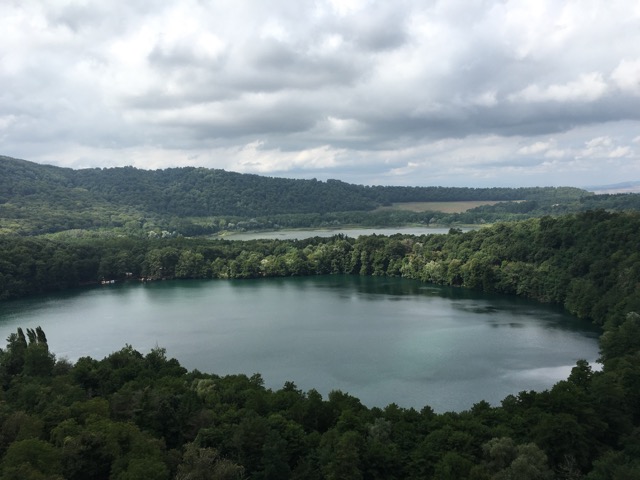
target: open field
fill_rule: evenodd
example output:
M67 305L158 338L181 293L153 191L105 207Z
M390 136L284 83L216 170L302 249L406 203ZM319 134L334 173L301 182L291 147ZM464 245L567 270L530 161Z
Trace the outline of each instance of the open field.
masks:
M479 206L488 205L493 205L500 202L498 201L458 201L456 202L416 202L394 203L390 206L380 207L376 211L395 210L405 210L415 212L434 211L446 213L460 213Z

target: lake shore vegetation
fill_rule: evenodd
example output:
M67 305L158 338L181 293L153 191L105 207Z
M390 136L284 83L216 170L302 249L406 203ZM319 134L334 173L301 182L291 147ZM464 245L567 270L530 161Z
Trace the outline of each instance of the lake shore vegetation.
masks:
M436 414L427 404L420 410L393 405L369 408L347 393L333 390L325 399L316 390L302 391L290 380L277 390L266 388L259 374L226 375L186 370L160 346L144 354L127 345L103 359L84 357L72 362L56 356L42 327L26 325L10 335L0 355L0 478L7 479L376 479L577 480L637 479L640 466L640 194L596 195L581 189L563 187L503 188L388 187L353 185L338 181L279 179L192 167L147 171L130 167L72 170L0 156L0 301L105 283L218 278L229 279L336 274L394 276L457 287L522 296L563 306L571 314L601 327L599 369L579 360L567 379L542 392L515 392L496 405L481 401L467 411ZM240 241L204 237L224 232L294 228L337 228L345 225L360 226L445 225L451 228L447 235L405 235ZM463 233L460 225L491 225Z
M0 449L2 478L128 479L211 478L299 478L580 479L634 478L640 470L640 314L640 213L591 212L502 223L466 233L453 228L447 235L336 237L286 241L278 240L233 241L174 237L160 238L60 236L56 238L0 236L0 289L4 300L100 282L203 278L256 278L267 276L338 274L402 276L428 282L524 296L563 305L571 314L602 326L600 370L580 360L567 379L542 392L515 392L496 406L481 401L467 411L436 414L428 405L419 411L392 405L369 408L347 393L333 391L325 399L315 390L304 392L288 381L279 390L266 389L259 374L225 376L186 370L159 347L143 355L129 345L101 360L84 357L73 363L55 356L42 329L29 326L11 335L0 355Z

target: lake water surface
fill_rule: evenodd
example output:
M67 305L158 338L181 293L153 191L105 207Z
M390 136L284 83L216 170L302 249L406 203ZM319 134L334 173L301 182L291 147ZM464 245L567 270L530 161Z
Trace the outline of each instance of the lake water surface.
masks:
M449 232L450 227L365 227L361 228L318 229L287 229L272 231L262 231L250 232L230 233L224 236L226 239L235 240L252 240L259 239L300 240L315 237L331 237L340 234L354 238L365 235L393 235L399 233L411 235L445 234ZM470 229L466 227L460 230L467 231Z
M350 276L324 276L316 277L249 280L174 281L109 285L0 304L0 334L4 339L18 327L44 327L52 351L73 361L84 355L99 359L129 344L144 354L155 346L166 347L168 356L177 358L185 368L220 374L261 372L267 387L279 389L285 381L292 381L303 390L316 389L326 397L330 390L339 389L356 396L368 406L384 406L395 401L399 406L421 408L426 404L439 411L468 409L482 398L496 405L508 394L530 389L541 390L566 377L578 358L593 361L598 357L597 330L555 308L511 297L483 295L465 290L434 286L404 279Z

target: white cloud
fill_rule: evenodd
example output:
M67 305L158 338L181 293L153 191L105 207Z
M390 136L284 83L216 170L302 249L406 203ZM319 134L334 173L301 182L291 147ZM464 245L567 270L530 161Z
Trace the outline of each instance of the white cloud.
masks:
M545 142L539 141L529 145L528 145L517 150L517 154L528 155L535 154L543 152L549 150L553 143L554 142Z
M393 168L389 170L389 174L395 176L405 176L413 174L419 167L419 163L415 162L408 162L405 166L401 167Z
M242 147L235 156L234 166L236 171L250 173L268 173L274 171L286 171L296 168L304 170L310 170L323 169L335 167L337 163L336 159L340 156L342 152L327 146L323 146L311 149L293 152L283 152L278 149L269 150L264 148L264 143L260 141L256 141Z
M354 119L346 118L340 118L331 116L327 118L326 124L327 133L329 134L341 136L357 136L362 134L363 126L360 122Z
M490 107L494 106L498 104L497 93L496 91L487 91L475 96L471 99L471 103L479 106L486 107Z
M540 57L561 48L571 39L571 35L575 28L575 24L578 13L575 5L570 3L542 0L534 2L495 2L492 7L493 24L501 38L503 44L512 55L521 60L531 57Z
M623 147L619 146L609 153L608 156L610 158L618 158L630 156L631 152L631 148L627 146Z
M362 10L367 4L366 0L329 0L329 4L330 4L334 12L339 15L343 16L355 13Z
M545 158L552 158L559 159L564 158L566 157L568 153L566 150L560 149L551 149L547 151L544 153Z
M509 95L510 101L539 102L591 102L600 98L606 93L608 87L601 74L593 71L592 73L580 75L577 80L563 84L555 84L545 87L541 87L537 85L529 85L524 89L517 93Z
M612 145L612 139L608 136L600 136L587 141L585 144L587 148L592 149L602 147L608 147Z
M621 90L629 92L635 95L640 95L640 57L639 59L631 60L623 59L612 73L611 78Z
M632 149L629 145L619 145L617 141L607 135L593 138L585 142L585 148L580 149L576 154L574 158L581 159L613 159L634 158L634 153ZM628 143L633 142L630 139Z

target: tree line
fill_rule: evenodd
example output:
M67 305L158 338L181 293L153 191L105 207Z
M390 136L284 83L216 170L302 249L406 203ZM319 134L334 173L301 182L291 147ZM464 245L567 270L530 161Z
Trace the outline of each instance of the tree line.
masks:
M446 285L481 289L485 291L520 295L542 301L563 304L572 314L602 324L610 313L640 310L640 301L631 302L640 277L640 246L637 233L640 229L640 214L591 211L575 215L535 218L523 221L502 223L463 233L455 228L447 235L421 235L363 236L356 239L341 235L303 240L256 240L243 242L221 239L211 240L194 238L72 237L48 238L0 237L0 300L111 280L175 278L249 278L299 275L344 274L397 276Z
M540 214L536 209L571 203L575 207L581 199L595 196L586 191L570 187L496 188L412 187L367 186L350 184L337 180L322 181L264 177L212 169L189 167L150 171L127 167L76 170L51 166L0 156L0 234L37 235L75 229L89 230L108 229L129 235L167 231L189 236L213 233L226 229L275 228L279 225L312 226L319 216L332 225L357 224L365 225L380 221L427 223L437 221L448 224L458 221L476 223L521 214L522 207L509 206L516 212L489 211L480 216L460 218L441 216L429 211L421 215L406 213L387 215L374 211L381 206L404 202L491 200L503 202L526 201L529 215Z
M492 188L362 186L335 180L325 181L279 178L237 173L216 169L188 167L149 171L132 167L96 168L76 170L32 163L7 157L0 157L0 203L12 203L18 200L45 198L51 203L104 203L122 206L140 206L146 212L198 217L220 215L232 215L246 217L287 213L320 213L350 211L369 211L379 206L399 202L408 202L490 200L499 201L552 199L558 202L570 199L575 200L591 194L583 190L569 187Z

